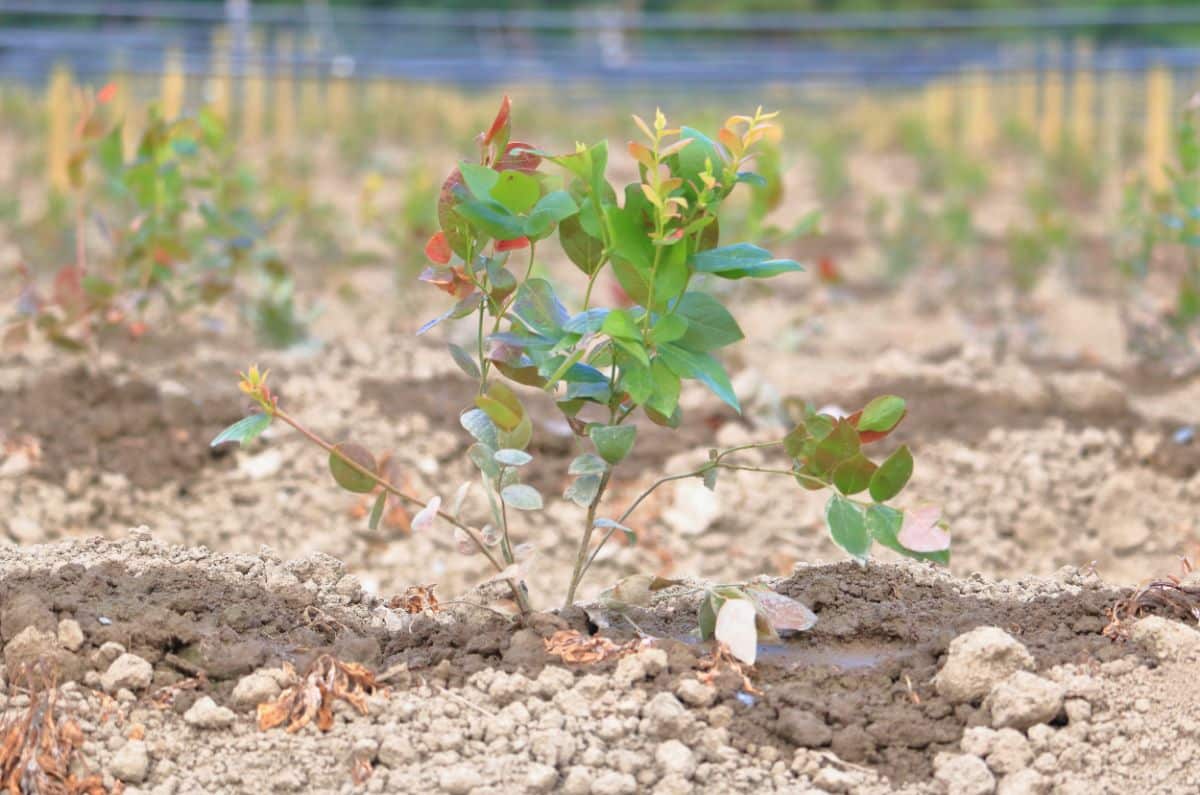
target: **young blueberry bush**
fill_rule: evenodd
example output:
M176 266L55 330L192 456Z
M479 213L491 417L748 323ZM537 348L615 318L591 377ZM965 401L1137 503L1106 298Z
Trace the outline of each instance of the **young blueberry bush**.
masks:
M86 94L69 164L70 190L65 199L74 211L73 262L58 269L48 290L38 284L30 272L6 333L6 342L21 342L35 329L59 347L81 351L95 345L103 330L123 327L138 337L158 319L174 320L195 307L210 306L232 294L240 301L243 313L264 344L283 348L305 338L304 318L295 309L290 271L266 241L276 220L256 207L261 203L258 182L248 170L237 165L233 143L220 119L207 110L169 121L152 111L130 158L126 156L124 124L111 118L106 107L114 90L110 85L93 96Z
M743 470L778 476L812 490L832 489L825 515L834 542L863 562L874 540L911 557L947 561L949 538L935 509L904 512L889 505L911 476L914 458L903 445L877 464L867 456L868 447L891 432L906 414L902 398L881 396L850 416L836 417L810 409L784 438L709 451L707 460L691 471L660 477L621 511L608 506L605 496L638 439L637 415L672 429L684 422L679 403L682 381L697 380L736 411L740 406L717 352L742 340L742 331L727 307L701 287L704 280L766 279L801 270L799 265L747 242L721 246L719 220L722 203L739 184L759 181L750 168L759 145L777 132L768 113L730 117L714 138L687 127L671 129L660 111L651 125L634 116L643 140L628 144L641 178L617 191L606 178L610 152L604 141L559 156L510 139L510 104L506 97L492 126L478 137L479 159L461 163L444 182L437 205L440 228L425 248L434 264L421 277L457 301L421 329L422 333L444 320L469 319L475 333L472 349L449 345L452 360L478 384L473 404L461 413L461 425L475 439L468 451L488 499L489 513L482 527L460 511L465 485L446 509L440 497L418 498L397 487L394 468L357 443L323 440L285 411L257 368L249 368L239 385L262 409L223 432L213 443L250 441L276 419L291 426L328 453L330 470L338 485L355 493L378 492L369 522L377 524L391 499L421 507L411 524L419 532L443 522L452 528L462 551L483 554L524 611L530 607L524 582L530 551L518 541L517 515L542 509L546 498L521 476L535 461L529 450L535 427L518 385L548 392L575 435L578 455L570 461L565 498L583 514L565 604L574 604L579 585L605 544L619 532L635 543L634 512L654 490L677 479L698 478L714 490L723 470ZM773 636L777 629L807 629L812 615L799 603L760 588L726 584L705 593L699 620L701 633L744 648L746 634ZM555 241L582 275L582 304L570 312L559 298L561 286L533 274L538 249ZM622 605L646 598L658 580L640 575L621 582L607 593ZM595 284L608 270L629 299L616 306L597 306ZM739 454L751 449L777 452L777 464L748 464Z

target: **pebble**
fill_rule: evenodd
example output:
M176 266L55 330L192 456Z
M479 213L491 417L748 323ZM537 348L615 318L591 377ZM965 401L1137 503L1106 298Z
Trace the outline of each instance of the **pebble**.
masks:
M205 696L196 701L184 714L184 721L190 725L204 729L214 729L227 727L235 721L236 714L228 708L217 705L211 697Z
M957 754L940 753L934 759L935 779L945 787L946 795L991 795L994 791L996 784L993 774L979 757L968 754Z
M146 779L149 770L150 760L148 750L145 742L140 740L129 740L112 757L109 768L113 775L125 782L132 783L139 783Z
M72 652L78 651L82 646L85 640L85 636L79 623L73 619L63 619L59 621L57 629L57 637L59 644L65 649Z
M979 627L957 637L951 642L946 661L933 681L940 695L955 703L974 701L987 695L995 685L1016 671L1032 669L1034 662L1026 647L999 627Z
M148 661L136 655L129 653L123 653L114 659L107 669L101 676L101 684L104 690L111 693L123 688L133 691L143 690L151 684L153 676L153 667ZM102 646L101 653L105 650Z
M234 705L243 708L253 708L260 704L270 701L278 697L281 692L281 688L276 678L264 670L259 670L245 676L240 679L231 694L231 700Z
M1064 689L1062 685L1028 672L1018 671L995 686L989 694L985 703L991 714L991 723L994 728L1011 727L1017 729L1026 729L1036 724L1047 723L1055 718L1062 709L1064 697Z
M695 773L697 764L694 754L691 749L678 740L669 740L659 745L655 753L655 759L659 768L663 775L677 775L690 780Z
M449 795L466 795L474 789L483 785L483 779L479 772L471 767L463 765L451 767L440 772L438 779L440 788Z

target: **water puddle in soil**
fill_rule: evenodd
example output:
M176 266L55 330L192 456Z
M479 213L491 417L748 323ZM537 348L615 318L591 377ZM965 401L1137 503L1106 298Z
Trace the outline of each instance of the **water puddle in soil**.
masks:
M833 643L793 642L778 644L761 644L758 648L758 663L771 665L791 670L804 668L827 667L850 671L870 669L884 663L905 657L912 653L909 649L884 642L860 641Z
M756 664L764 664L788 670L822 667L833 668L845 671L857 671L868 670L884 663L905 658L913 653L912 649L892 643L868 640L840 642L797 640L786 640L780 643L758 644ZM680 639L689 644L709 646L692 635Z

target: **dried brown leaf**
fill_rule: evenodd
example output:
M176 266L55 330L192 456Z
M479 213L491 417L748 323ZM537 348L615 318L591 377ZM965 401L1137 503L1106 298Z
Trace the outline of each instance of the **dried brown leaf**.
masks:
M258 729L265 731L287 723L286 732L293 733L301 730L315 719L317 728L324 733L333 727L333 705L336 700L346 701L361 714L368 714L366 698L380 689L374 674L362 664L342 662L329 655L321 655L313 663L304 677L285 689L277 699L257 705ZM294 670L285 664L285 670L294 677Z
M427 611L437 613L440 609L439 602L434 591L436 584L408 586L403 593L392 597L387 606L394 610L400 610L409 614L415 614Z
M574 630L563 630L555 633L549 638L543 640L547 653L561 658L564 662L579 664L593 664L607 659L623 657L636 652L646 644L642 641L633 640L620 645L602 636L585 636Z

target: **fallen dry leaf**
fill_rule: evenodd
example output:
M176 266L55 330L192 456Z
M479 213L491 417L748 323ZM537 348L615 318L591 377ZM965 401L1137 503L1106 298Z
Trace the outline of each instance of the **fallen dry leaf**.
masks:
M333 724L332 706L335 700L339 699L347 702L361 714L368 714L366 698L380 689L372 672L361 664L340 661L329 655L321 655L313 663L304 677L284 690L276 700L259 704L256 710L259 730L269 730L287 722L286 732L294 733L316 719L317 728L323 732L329 731ZM284 668L290 676L295 677L295 670L285 662Z
M70 771L75 765L85 738L79 724L58 701L60 693L54 672L39 663L30 668L14 673L14 681L21 681L30 695L30 703L24 711L9 714L0 724L0 786L11 795L23 795L27 793L45 793L49 795L114 795L121 790L116 786L112 792L105 788L99 774L80 778Z
M565 663L590 664L613 658L618 658L634 653L644 647L649 641L632 640L622 644L618 644L602 636L585 636L574 630L562 630L543 640L547 653L561 658Z
M441 609L434 591L436 584L408 586L403 593L392 597L388 603L388 607L394 610L399 610L411 614L421 613L426 611L437 612Z
M753 684L741 662L735 658L726 645L718 641L714 643L712 651L707 655L698 660L697 666L701 672L697 677L703 684L714 685L717 678L726 672L731 672L741 678L741 689L750 694L757 695L762 695L762 691L756 688Z

